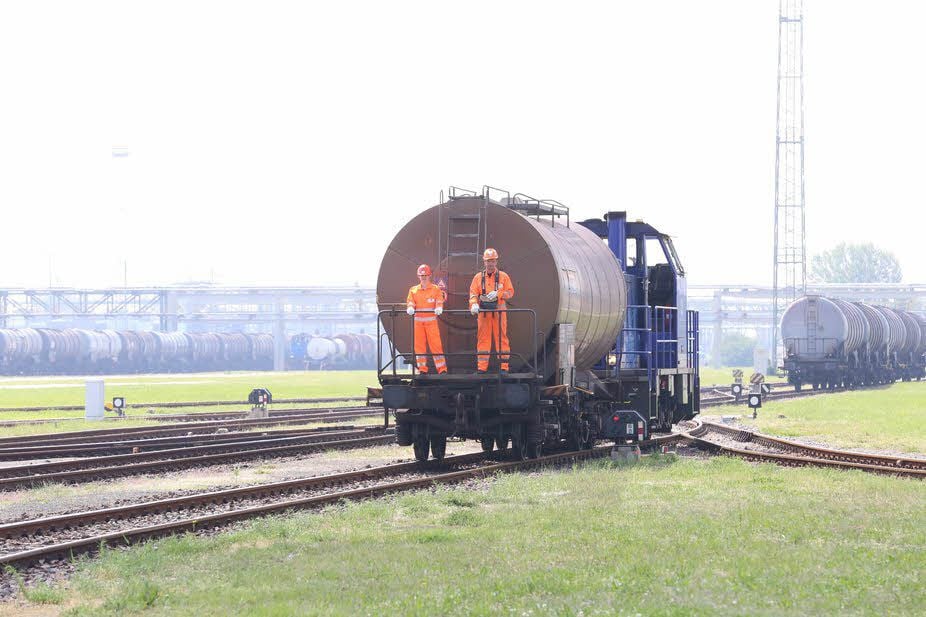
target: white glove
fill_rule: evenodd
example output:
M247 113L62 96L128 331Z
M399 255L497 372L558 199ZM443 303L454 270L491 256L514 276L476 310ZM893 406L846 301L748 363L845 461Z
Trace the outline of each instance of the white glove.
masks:
M474 304L470 306L470 311L472 315L474 315L478 314L479 310L479 308L478 304Z
M434 311L435 315L439 316L442 314L443 310L443 308L441 307L436 307Z
M414 307L409 306L407 309L407 314L409 315L413 315L415 314L415 310Z
M498 291L494 290L486 294L486 296L487 300L491 302L496 300L498 297Z

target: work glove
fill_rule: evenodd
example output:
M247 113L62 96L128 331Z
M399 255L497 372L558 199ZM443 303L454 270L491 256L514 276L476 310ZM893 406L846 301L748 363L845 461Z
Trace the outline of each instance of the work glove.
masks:
M496 300L498 297L498 291L494 290L486 294L486 297L489 302L497 301Z
M478 304L474 304L470 306L470 311L472 315L474 315L478 314L479 310L479 308Z
M413 315L415 314L415 310L414 307L409 306L407 309L407 314L409 315Z
M443 308L441 307L436 307L434 311L435 315L439 316L442 314L443 310Z

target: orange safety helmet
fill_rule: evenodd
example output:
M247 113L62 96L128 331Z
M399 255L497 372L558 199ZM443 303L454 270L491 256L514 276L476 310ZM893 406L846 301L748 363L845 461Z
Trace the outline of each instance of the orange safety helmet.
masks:
M431 276L432 272L430 266L427 264L422 264L418 267L417 272L417 276Z
M483 259L484 261L493 259L497 260L499 257L498 252L493 248L488 248L484 250Z

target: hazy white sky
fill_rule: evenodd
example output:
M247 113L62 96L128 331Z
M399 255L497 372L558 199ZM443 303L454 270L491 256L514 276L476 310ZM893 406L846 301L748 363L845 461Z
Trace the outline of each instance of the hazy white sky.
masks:
M563 201L582 219L620 208L674 235L692 283L771 281L778 2L772 0L613 2L392 2L6 2L0 5L0 286L49 284L86 286L122 284L124 258L130 284L161 284L213 278L220 283L276 284L373 283L385 247L405 220L436 202L441 188L489 184ZM806 184L808 249L811 254L845 241L870 241L897 253L907 282L925 282L926 100L922 63L926 55L926 5L907 1L860 2L808 0L805 4ZM116 146L127 146L128 157L113 158Z

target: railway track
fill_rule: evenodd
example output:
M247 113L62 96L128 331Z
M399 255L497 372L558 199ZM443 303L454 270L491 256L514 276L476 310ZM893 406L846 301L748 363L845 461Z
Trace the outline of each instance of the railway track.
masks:
M279 425L312 423L317 422L335 422L366 417L383 417L383 408L358 408L346 411L336 410L322 410L278 415L274 414L265 419L247 419L223 421L209 421L152 427L148 426L121 428L95 429L62 433L38 434L0 438L0 449L9 447L88 443L111 440L144 439L158 437L207 434L223 428L228 430L247 428L256 428Z
M233 400L229 401L182 401L139 403L129 407L142 408L172 408L218 406L249 405L248 401ZM323 397L321 398L298 398L276 399L276 404L323 404L339 402L355 402L366 401L367 397ZM63 411L77 411L85 409L85 405L59 405L55 406L6 407L0 408L0 413L7 412Z
M770 462L787 466L812 466L845 469L854 469L889 475L926 479L926 459L847 451L818 447L709 422L699 421L695 426L681 433L687 439L707 450L731 455L751 461Z
M96 442L92 441L74 443L16 446L0 448L0 461L20 461L55 458L80 458L106 456L120 454L130 454L181 447L197 446L244 440L252 440L320 434L341 431L361 430L374 427L346 424L337 424L328 426L304 429L283 429L260 431L214 432L168 437L105 441Z
M704 396L702 392L701 404L702 408L707 407L745 405L748 399L749 389L745 388L743 393L738 397L720 389L714 389L712 395ZM795 398L799 398L823 395L849 391L844 389L826 390L805 390L799 391L787 390L771 391L770 393L762 395L764 403L770 400L785 400Z
M558 453L523 461L500 461L482 453L448 457L442 461L414 462L389 465L350 472L208 492L161 500L21 521L0 525L0 566L27 567L35 563L69 559L78 554L96 552L103 546L124 546L148 539L185 532L208 530L238 521L296 509L317 508L337 503L371 498L399 492L490 477L496 474L564 464L606 456L610 453L610 445L588 450ZM681 440L682 435L672 434L651 439L641 445L650 447Z
M308 454L331 450L353 449L393 443L394 432L381 429L364 429L344 432L331 431L300 436L242 441L190 447L175 448L123 455L102 456L83 459L0 468L0 491L20 490L53 482L73 484L113 478L249 460Z

